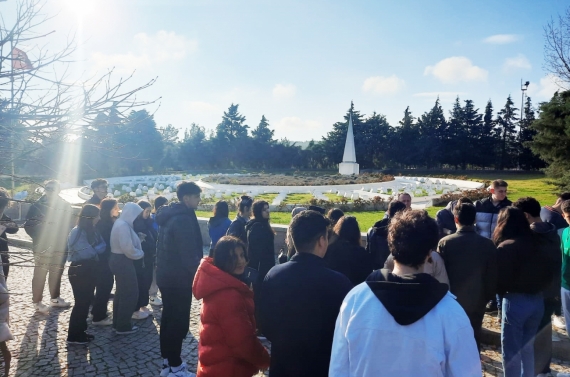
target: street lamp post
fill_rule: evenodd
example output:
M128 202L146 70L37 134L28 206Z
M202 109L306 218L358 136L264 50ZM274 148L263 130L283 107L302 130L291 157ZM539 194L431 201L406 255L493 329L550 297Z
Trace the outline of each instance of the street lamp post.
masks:
M521 123L524 118L524 99L526 90L527 90L530 83L531 82L527 81L523 84L522 78L521 80L521 89L522 93L521 106L521 115L520 122L521 120Z

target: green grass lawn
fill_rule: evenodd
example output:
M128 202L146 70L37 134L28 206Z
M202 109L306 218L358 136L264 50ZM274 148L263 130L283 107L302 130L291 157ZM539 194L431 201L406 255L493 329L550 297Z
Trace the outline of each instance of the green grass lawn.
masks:
M290 204L304 204L309 203L309 202L313 197L313 195L308 193L303 194L301 193L295 193L293 194L288 194L285 199L283 203Z

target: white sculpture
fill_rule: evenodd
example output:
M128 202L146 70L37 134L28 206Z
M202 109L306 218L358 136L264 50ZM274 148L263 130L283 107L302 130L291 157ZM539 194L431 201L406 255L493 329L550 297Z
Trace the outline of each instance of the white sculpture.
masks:
M359 164L356 163L356 158L354 140L352 118L352 114L350 114L347 135L343 157L343 161L339 165L339 174L344 175L359 175Z

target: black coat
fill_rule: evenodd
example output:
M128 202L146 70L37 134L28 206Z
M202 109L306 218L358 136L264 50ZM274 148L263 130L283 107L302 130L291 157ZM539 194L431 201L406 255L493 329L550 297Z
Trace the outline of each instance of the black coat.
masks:
M455 296L468 315L484 314L485 306L488 301L494 297L497 289L497 249L491 240L477 234L473 226L460 228L456 233L445 237L439 241L438 250L444 261L449 280L450 290Z
M268 221L262 221L253 219L248 222L245 228L247 236L248 252L248 267L252 268L258 271L258 279L261 283L265 276L275 264L274 233L269 225Z
M156 215L156 220L159 226L157 249L157 261L156 278L158 287L191 289L196 271L203 256L203 243L200 229L195 212L181 203L174 203L161 207Z
M155 258L156 260L157 237L157 233L154 229L153 224L153 220L149 218L145 219L140 215L133 221L133 228L136 233L142 233L146 235L145 240L141 242L142 249L144 253L144 264L146 268L154 268Z
M367 241L366 250L369 254L371 259L373 269L382 269L386 261L390 254L387 238L388 232L388 227L390 223L390 218L385 218L373 224L375 225L370 228L367 234Z
M269 271L263 283L259 301L260 327L267 338L272 343L270 372L269 377L327 377L328 374L335 324L343 299L353 286L344 275L327 268L321 258L313 254L296 253L289 262L275 266Z
M18 232L19 228L17 226L15 227L6 227L5 231L0 235L0 252L7 252L8 248L7 233L10 234L14 234ZM0 225L6 226L6 224L14 222L9 217L4 214L3 214L1 219L0 220Z
M353 285L357 285L365 281L368 276L373 270L372 263L370 255L363 247L349 243L347 240L339 238L328 246L327 252L324 258L325 265L331 269L341 273L350 279Z
M73 212L70 204L59 197L50 202L45 194L31 206L26 216L26 221L24 227L27 234L32 238L33 244L33 251L44 253L51 255L58 253L65 253L67 250L67 239L72 226Z
M111 252L111 248L110 237L114 221L110 219L101 219L96 225L96 227L104 241L106 245L105 252L99 255L100 260L108 260L110 256Z

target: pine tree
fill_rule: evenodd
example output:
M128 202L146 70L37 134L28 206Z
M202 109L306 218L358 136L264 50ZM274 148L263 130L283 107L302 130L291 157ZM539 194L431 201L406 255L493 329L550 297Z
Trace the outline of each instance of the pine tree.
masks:
M535 112L532 106L531 98L527 97L524 108L524 117L520 122L520 130L518 135L517 148L519 153L518 158L518 162L520 167L525 170L537 170L545 167L544 161L543 161L536 155L532 151L529 144L538 132L530 126L535 120Z
M498 112L496 123L499 129L500 139L500 158L499 169L504 170L505 168L514 167L516 156L516 126L518 119L516 116L517 107L516 109L510 95L509 95L503 109Z
M273 143L274 131L269 128L269 124L267 120L263 114L262 118L258 126L252 132L253 139L259 142L269 144Z
M480 135L481 130L483 126L483 120L482 122L483 115L479 113L479 109L476 109L472 100L464 100L465 104L463 108L463 124L465 137L457 147L461 148L463 154L462 158L463 164L467 163L474 165L478 162L476 157L480 152L476 148ZM463 169L465 169L466 165L463 165Z
M423 160L423 164L429 169L435 167L441 163L442 153L442 135L446 134L447 123L440 102L438 98L430 111L423 114L418 120L418 125L420 133L420 139L418 145L418 150Z

